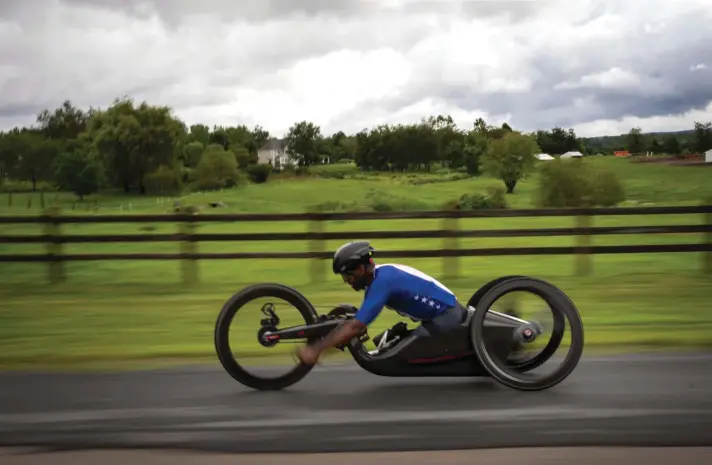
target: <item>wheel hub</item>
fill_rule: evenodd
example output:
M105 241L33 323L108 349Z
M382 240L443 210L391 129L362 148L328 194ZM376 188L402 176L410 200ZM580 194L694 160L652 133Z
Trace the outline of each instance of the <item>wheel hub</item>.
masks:
M540 324L536 323L530 323L520 326L515 332L515 339L519 342L526 343L530 343L534 341L537 337L537 336L543 332L543 329Z
M278 342L279 338L277 337L273 338L269 338L269 333L276 331L276 328L272 326L262 326L258 332L257 337L258 341L262 346L267 347L271 347L275 346Z

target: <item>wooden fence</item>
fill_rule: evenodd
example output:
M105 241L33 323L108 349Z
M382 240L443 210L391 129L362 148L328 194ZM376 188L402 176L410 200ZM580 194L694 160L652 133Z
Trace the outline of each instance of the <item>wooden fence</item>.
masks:
M0 244L46 243L46 254L1 254L0 262L43 262L48 264L49 280L54 283L65 281L64 263L70 261L133 260L182 260L182 277L185 285L198 281L196 260L212 260L267 259L272 258L309 260L311 277L315 280L322 279L323 268L320 261L332 258L333 250L323 250L323 240L334 240L413 238L443 238L443 245L441 249L379 250L379 258L413 258L442 257L445 277L456 277L459 272L458 257L534 255L575 255L577 275L590 274L592 254L676 253L687 252L704 252L702 268L705 273L712 274L712 202L698 206L607 208L577 209L537 209L456 211L327 213L285 214L213 214L201 215L179 214L149 215L61 215L58 209L49 210L39 216L0 216L0 224L18 224L39 223L44 225L45 233L41 235L0 235ZM371 220L376 219L442 219L442 228L438 230L392 230L357 232L324 232L324 222L331 220ZM465 230L459 229L458 218L509 218L513 217L575 217L576 227L521 229L485 229ZM178 231L174 234L136 234L70 235L62 234L61 224L76 223L152 223L178 223ZM112 242L134 243L157 242L181 242L179 253L63 254L63 244L78 243L107 243ZM209 241L284 241L307 240L310 244L308 252L254 252L198 253L198 243ZM532 237L539 236L577 236L576 246L487 248L465 249L457 247L457 238ZM663 233L705 233L702 243L647 245L590 245L590 236L626 234L658 234ZM257 233L196 233L197 225L213 222L309 222L309 232ZM703 214L702 224L659 226L591 226L592 218L604 216L659 215L684 215Z

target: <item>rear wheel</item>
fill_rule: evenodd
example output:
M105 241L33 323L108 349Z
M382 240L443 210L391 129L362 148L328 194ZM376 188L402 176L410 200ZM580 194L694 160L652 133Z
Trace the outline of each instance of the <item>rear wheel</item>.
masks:
M583 352L584 340L583 324L577 309L565 293L551 284L542 280L526 277L512 277L500 281L489 288L478 301L471 323L471 334L475 351L482 364L492 377L501 383L511 388L526 391L544 390L554 386L568 377L577 365ZM497 315L491 308L495 302L510 293L523 291L533 294L545 300L554 316L554 323L550 341L536 357L522 362L515 362L507 358L503 360L490 345L494 345L518 344L538 331L535 325L528 325L526 321L509 320L501 314ZM539 376L529 373L550 359L562 342L567 319L570 325L571 337L571 345L560 366L551 373ZM488 330L493 332L495 325L501 330L503 325L512 328L511 332L502 331L493 342L493 337L487 337Z
M242 365L236 360L229 338L231 322L240 309L255 299L269 297L285 301L293 307L299 314L304 324L312 324L317 322L317 314L310 302L298 291L290 287L279 284L266 283L250 286L237 293L225 303L217 319L214 334L214 343L218 357L224 369L236 380L244 385L257 390L279 390L294 384L299 381L309 373L313 367L300 362L292 369L283 375L275 377L265 377L253 375ZM254 333L248 329L243 333L260 340L259 344L265 347L269 347L281 343L260 339L267 328L274 330L279 323L279 319L272 313L271 323L263 323L261 327L254 328ZM274 312L271 302L263 308L263 312ZM308 343L314 342L314 339L304 339L303 342Z
M517 278L527 278L527 276L519 275L509 275L496 278L486 283L475 292L471 297L467 303L467 305L477 309L479 302L486 293L495 286L501 283L510 279Z
M565 326L565 319L558 312L554 312L554 321L552 331L552 336L545 348L540 351L537 355L527 359L520 353L520 349L524 349L524 344L516 341L513 345L513 349L507 361L508 366L522 372L533 370L545 363L556 351L561 343ZM486 283L475 292L468 301L467 305L473 308L478 308L479 303L483 296L495 286L508 280L520 278L528 279L528 276L520 275L508 275L496 278ZM507 309L502 313L521 318L523 317L515 310Z

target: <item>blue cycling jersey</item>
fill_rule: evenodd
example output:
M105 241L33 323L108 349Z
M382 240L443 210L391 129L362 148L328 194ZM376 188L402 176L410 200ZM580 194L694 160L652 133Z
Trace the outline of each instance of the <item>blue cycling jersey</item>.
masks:
M429 320L439 315L449 308L456 306L456 297L453 292L435 279L413 268L404 265L394 264L384 264L376 266L373 280L366 290L363 303L354 318L367 325L374 321L384 306L414 320Z

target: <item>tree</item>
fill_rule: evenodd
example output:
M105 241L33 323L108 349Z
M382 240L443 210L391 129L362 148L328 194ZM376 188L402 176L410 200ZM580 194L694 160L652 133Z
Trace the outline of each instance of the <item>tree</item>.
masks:
M650 140L648 150L649 150L653 153L662 153L664 150L664 146L662 141L657 137L654 137Z
M625 199L625 193L623 184L614 171L602 166L575 159L568 160L560 158L547 162L541 166L537 196L537 203L539 207L558 208L589 207L602 206L607 207L613 206Z
M236 124L231 126L192 124L189 128L173 114L171 108L135 102L126 97L114 100L106 109L81 109L66 99L58 108L41 110L34 125L0 133L0 182L10 179L30 182L36 191L43 182L67 183L67 172L60 173L53 168L95 159L101 167L106 186L121 188L126 192L180 191L183 186L225 187L238 184L249 178L256 182L267 182L270 170L259 167L258 151L271 136L261 125ZM642 133L641 128L634 128L627 134L579 139L573 130L559 127L525 135L517 131L508 123L489 124L482 118L476 119L470 128L458 128L452 116L443 113L422 117L419 122L407 124L380 124L351 135L338 130L329 136L323 136L318 125L304 120L293 124L286 137L286 153L300 165L307 168L327 155L331 161L352 160L362 170L385 170L393 172L428 172L438 165L477 176L485 170L503 180L507 193L512 193L520 179L524 178L534 165L533 153L540 151L556 154L572 150L587 152L609 152L627 147L636 153L649 150L674 154L705 151L712 147L712 122L695 122L694 129L672 133ZM73 159L78 154L92 158ZM212 154L204 159L206 151Z
M237 162L240 169L245 169L252 165L256 164L258 160L258 156L256 152L252 154L246 147L239 145L231 147L230 151L232 152Z
M224 149L222 145L218 144L211 144L202 155L201 159L196 168L196 187L200 189L211 190L236 186L240 183L241 179L236 159L233 153Z
M188 136L188 142L200 142L203 147L208 145L210 142L210 131L209 127L203 124L196 124L190 126L190 130Z
M8 149L14 152L13 163L13 176L20 180L32 182L32 191L37 191L37 183L41 181L50 181L52 178L52 172L51 168L53 160L61 149L61 142L54 140L46 139L38 129L23 129L11 135Z
M679 141L676 136L672 135L665 139L663 146L663 150L666 154L677 155L681 153L681 146Z
M55 158L54 167L55 183L62 190L70 191L83 200L86 195L92 194L100 190L105 181L105 177L104 168L101 162L97 157L86 151L66 151L61 153Z
M19 152L18 148L19 144L19 128L18 128L6 133L0 133L0 184L2 184L6 178L15 175L19 158Z
M549 131L538 130L536 134L537 138L537 142L542 152L550 154L562 154L571 151L584 151L584 144L577 138L573 129L564 130L562 127L556 127Z
M629 150L632 154L641 153L645 151L646 144L645 139L642 134L641 128L635 127L630 130L627 137L626 144L627 150Z
M482 166L484 171L502 180L506 187L506 193L510 194L514 192L516 184L534 169L536 159L535 155L540 152L535 136L513 131L507 131L501 138L490 140L486 152L482 158Z
M185 167L191 168L195 168L199 162L202 155L204 151L205 147L203 143L199 141L192 141L182 146L181 154L179 158Z
M305 121L301 121L290 127L287 137L286 152L289 157L300 165L307 168L316 162L319 154L317 149L318 145L317 141L321 136L320 127L310 122Z
M146 176L145 179L146 188L147 192L154 194L177 194L181 192L183 185L183 179L178 167L173 166L161 165L154 171Z
M329 155L332 162L344 159L354 159L356 148L356 142L355 137L348 137L343 131L339 131L328 138L324 139L324 146L322 150Z
M112 183L128 192L134 187L142 194L146 193L144 177L162 165L172 165L175 158L177 145L183 136L187 134L185 126L181 121L172 116L170 107L152 106L145 102L135 107L132 99L115 100L113 105L104 111L98 112L90 119L88 127L89 138L93 147L107 160L107 165Z
M270 137L270 133L266 130L264 130L259 124L251 131L253 144L255 148L255 152L259 150L266 142Z
M694 123L695 141L695 150L699 152L704 152L712 148L712 123L710 122L704 123L696 122Z
M39 113L36 119L40 130L44 136L50 139L64 140L62 141L77 139L80 134L85 131L89 117L94 113L94 109L86 112L74 106L69 100L65 100L60 107L51 112L46 109Z
M436 116L431 116L423 120L434 137L437 142L437 153L435 158L444 164L453 167L453 160L456 164L462 162L464 144L463 143L463 134L456 126L451 115L438 115Z

